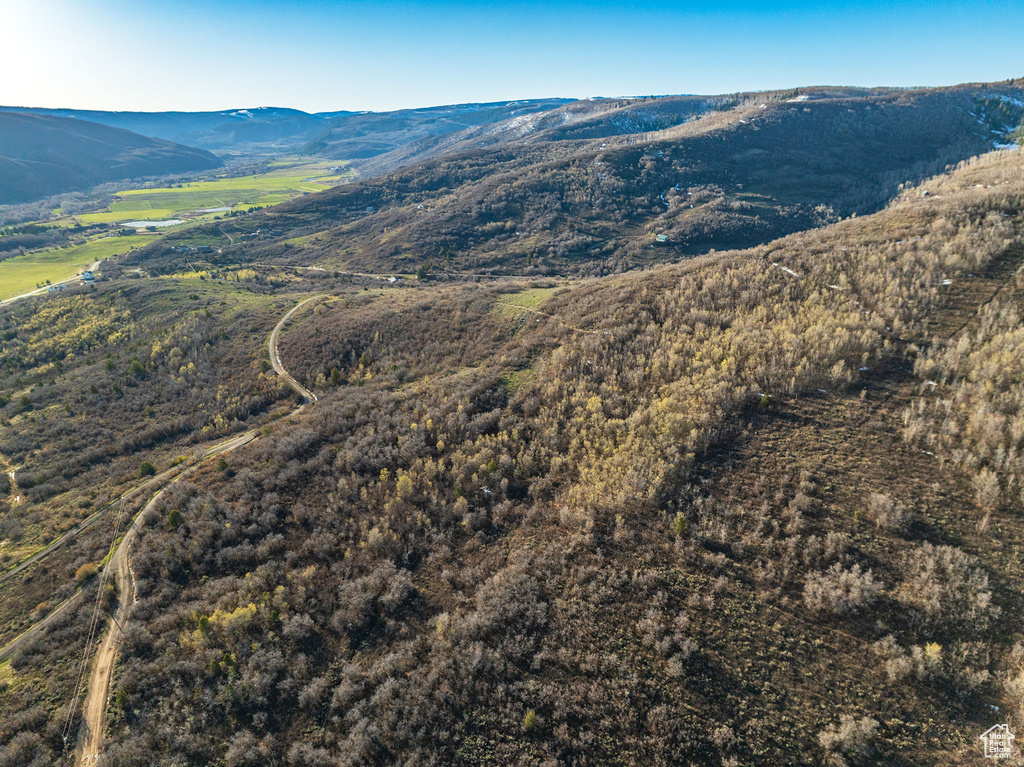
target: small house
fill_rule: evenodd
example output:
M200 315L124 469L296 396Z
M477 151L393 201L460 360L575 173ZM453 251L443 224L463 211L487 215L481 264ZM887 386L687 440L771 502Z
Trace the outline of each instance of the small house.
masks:
M668 235L664 234L659 234L655 237L658 243L668 243L669 239Z

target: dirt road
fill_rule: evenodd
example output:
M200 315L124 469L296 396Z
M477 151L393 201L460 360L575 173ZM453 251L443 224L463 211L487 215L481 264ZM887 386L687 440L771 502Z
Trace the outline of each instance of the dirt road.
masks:
M80 765L97 765L102 748L111 678L117 654L122 641L121 627L125 626L135 601L133 581L129 558L132 545L137 537L140 524L153 510L166 489L183 478L200 465L201 461L182 473L152 498L132 522L122 541L107 566L113 568L119 596L118 608L111 619L92 666L85 702L76 763ZM291 387L303 397L303 403L293 413L298 413L308 404L317 401L317 397L287 373L280 361L277 344L280 331L301 307L320 296L314 296L303 301L294 307L277 323L268 340L268 350L273 368ZM204 455L203 459L229 452L257 439L260 432L252 430L213 448Z
M20 489L17 483L16 476L16 472L19 467L15 467L8 472L8 474L10 485L10 490L12 498L11 503L12 507L21 503L22 499L20 493Z
M315 403L317 399L316 395L304 387L287 372L280 360L277 344L279 333L297 311L306 304L321 296L314 296L304 300L291 309L279 322L270 335L268 342L268 348L271 364L276 373L304 398L303 406L307 403Z

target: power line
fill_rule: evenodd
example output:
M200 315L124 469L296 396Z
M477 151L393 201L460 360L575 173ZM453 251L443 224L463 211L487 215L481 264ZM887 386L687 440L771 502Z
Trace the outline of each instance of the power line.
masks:
M81 694L82 681L85 675L93 642L96 636L104 588L114 556L126 505L126 499L122 497L115 521L111 543L107 558L107 563L102 569L97 588L97 593L90 621L90 625L86 642L83 651L73 696L62 730L62 737L66 750L68 741L68 737L71 733L73 719Z

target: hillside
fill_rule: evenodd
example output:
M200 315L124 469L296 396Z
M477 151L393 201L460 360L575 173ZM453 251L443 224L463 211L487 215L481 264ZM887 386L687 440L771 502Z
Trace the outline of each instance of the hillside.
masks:
M523 120L512 137L511 122L487 129L496 145L468 150L466 141L446 147L449 153L387 174L279 206L226 231L243 236L260 230L260 240L225 249L217 263L268 262L326 266L359 272L487 272L510 274L604 274L725 248L748 247L792 232L879 210L902 188L1006 140L1006 132L1023 118L1020 84L896 92L855 92L814 89L719 101L671 98L627 104L572 105ZM154 270L178 269L181 262L167 249L210 234L199 230L138 255ZM576 115L575 122L556 115Z
M1005 154L933 184L942 199L911 197L879 214L757 248L564 289L550 285L413 290L326 304L286 335L284 363L319 393L318 413L233 461L234 478L209 474L168 497L139 551L140 605L121 674L110 756L116 764L140 764L172 753L190 763L209 758L210 727L217 733L215 755L230 764L500 763L816 763L967 764L977 750L972 738L992 723L989 704L1020 711L1021 507L1010 450L1016 405L978 453L971 436L934 424L950 441L925 454L914 432L900 432L900 414L936 397L1003 402L998 393L961 387L990 356L981 350L928 394L929 359L950 357L962 344L957 330L1002 288L983 316L1004 316L1021 302L1021 160ZM986 319L976 329L995 354L1010 340ZM975 493L987 471L998 477L994 496ZM176 531L163 524L173 508L182 514Z
M242 328L264 331L287 307L318 294L281 334L281 362L319 398L307 413L274 422L258 442L199 468L157 499L131 555L136 598L110 693L106 764L510 764L981 764L976 735L998 721L1024 726L1024 577L1019 324L1024 307L1024 155L997 151L910 189L881 211L757 246L603 278L384 287L377 281L348 285L318 271L261 284L239 270L220 283L202 274L98 289L51 305L94 320L79 362L32 338L40 324L5 315L0 385L17 442L8 446L35 498L88 497L83 484L107 477L104 461L79 461L57 476L40 447L64 438L60 398L90 427L89 385L106 393L124 365L131 371L119 421L158 434L166 396L193 397L240 416L224 377L263 387L261 408L275 401L255 363L260 333L218 334L217 321L235 314ZM57 761L75 659L89 615L72 612L13 656L0 692L2 757L12 763ZM76 566L102 555L102 537L4 594L8 621L27 620L42 587L71 589Z
M64 192L83 190L108 181L181 173L218 167L221 163L215 156L205 151L139 135L128 131L70 118L5 112L0 112L0 205L33 200Z
M445 154L503 145L520 141L555 141L571 139L594 139L650 133L685 124L711 112L728 110L741 104L760 103L812 93L819 97L881 96L893 93L884 89L817 88L790 91L785 93L757 93L702 96L672 96L617 99L591 99L573 102L534 114L518 115L492 125L477 126L439 136L430 136L385 154L358 162L362 175L372 176Z
M786 92L570 102L499 120L506 105L457 108L443 136L426 132L443 114L353 123L324 143L376 152L394 139L409 142L360 161L364 176L350 184L182 230L104 264L95 279L0 308L0 572L0 765L299 767L339 765L778 765L983 767L979 735L999 723L1024 732L1024 151L1006 149L1024 123L1024 81L930 89L804 88Z

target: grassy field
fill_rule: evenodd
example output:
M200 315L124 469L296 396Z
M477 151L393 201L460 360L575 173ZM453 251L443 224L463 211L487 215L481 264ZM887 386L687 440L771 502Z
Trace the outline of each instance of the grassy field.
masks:
M244 209L249 207L274 205L302 194L320 191L340 183L353 174L343 169L343 163L336 161L307 162L297 163L283 160L273 163L274 169L266 173L237 177L229 177L193 182L166 188L128 190L117 194L118 199L105 210L78 215L77 219L84 224L179 218L191 220L209 220L225 211L210 211L216 208Z
M518 316L525 311L530 312L537 311L537 307L546 301L553 294L560 288L534 288L524 290L518 293L503 295L495 302L497 311L504 316Z
M183 219L182 226L210 220L227 212L222 209L243 210L251 207L275 205L300 195L325 190L355 175L346 169L343 161L311 161L307 159L283 158L270 164L270 172L246 176L216 178L163 188L126 190L117 194L116 199L107 209L59 219L48 223L57 225L90 224ZM46 281L57 282L67 279L97 260L125 252L132 247L139 247L175 227L161 227L160 233L95 240L78 246L40 251L0 262L0 300L30 291Z
M159 235L134 235L122 237L109 237L66 248L57 248L24 255L0 261L0 300L29 292L47 280L57 282L66 279L100 259L126 252L132 248L143 246Z

